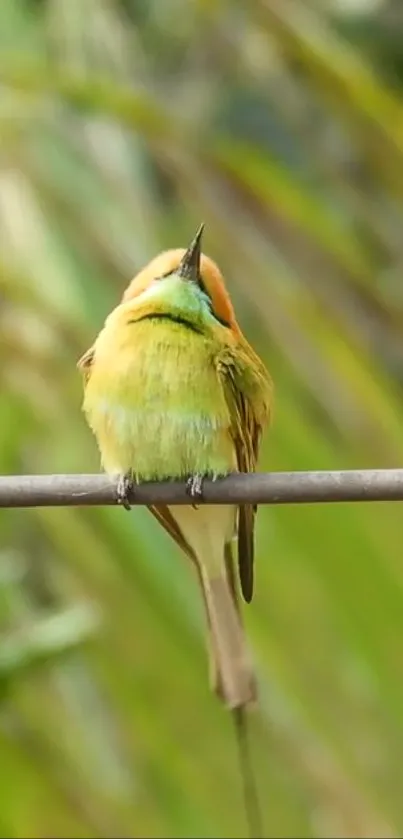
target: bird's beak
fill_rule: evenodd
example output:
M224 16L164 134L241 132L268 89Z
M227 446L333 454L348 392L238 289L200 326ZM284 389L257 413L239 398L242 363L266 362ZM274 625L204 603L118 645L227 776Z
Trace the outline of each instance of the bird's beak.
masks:
M183 256L178 269L178 275L184 279L192 282L199 283L200 277L201 242L204 226L202 222L194 238Z

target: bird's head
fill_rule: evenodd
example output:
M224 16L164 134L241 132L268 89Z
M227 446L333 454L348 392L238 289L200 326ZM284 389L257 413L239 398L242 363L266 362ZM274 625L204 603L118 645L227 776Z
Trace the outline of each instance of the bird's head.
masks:
M191 243L187 249L175 249L162 252L140 271L131 282L124 293L122 301L124 303L134 300L156 284L163 283L169 279L176 278L181 282L191 285L196 295L201 293L207 297L212 312L216 319L224 325L237 330L235 314L222 274L214 261L201 252L201 243L204 226L202 223Z

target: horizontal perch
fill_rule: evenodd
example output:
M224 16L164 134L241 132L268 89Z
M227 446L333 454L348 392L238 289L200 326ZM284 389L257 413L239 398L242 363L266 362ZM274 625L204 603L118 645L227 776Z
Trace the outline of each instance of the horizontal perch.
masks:
M245 474L232 474L216 481L206 480L203 484L203 499L206 503L221 504L232 503L275 504L294 503L403 500L403 469L385 469L380 470L289 472L280 472ZM68 475L0 476L0 507L110 505L117 504L116 483L105 475L66 474ZM185 482L166 481L159 483L141 483L134 490L131 501L135 505L167 504L174 505L191 503Z

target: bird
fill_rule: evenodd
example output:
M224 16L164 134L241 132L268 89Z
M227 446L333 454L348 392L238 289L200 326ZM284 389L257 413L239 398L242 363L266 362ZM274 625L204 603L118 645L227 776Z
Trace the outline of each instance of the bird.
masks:
M78 361L84 384L83 411L99 446L102 468L117 480L117 500L129 510L131 497L139 481L187 480L189 505L153 505L148 508L190 560L198 576L206 609L210 656L210 681L212 689L234 714L240 734L244 709L257 702L257 684L245 638L240 607L240 592L247 603L252 600L254 585L254 531L256 508L253 504L209 504L203 502L203 481L207 478L214 480L235 472L255 472L262 436L271 419L274 386L266 366L241 332L223 275L215 262L201 251L203 223L187 248L167 249L154 258L132 279L115 309L110 313L91 347ZM233 542L237 542L238 576L233 557Z

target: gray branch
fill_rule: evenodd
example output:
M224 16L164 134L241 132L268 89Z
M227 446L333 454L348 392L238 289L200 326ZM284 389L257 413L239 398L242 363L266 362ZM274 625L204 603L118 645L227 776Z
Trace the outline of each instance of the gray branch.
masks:
M206 480L203 484L203 499L206 503L219 504L231 503L276 504L294 503L403 500L403 469L385 469L381 470L298 472L280 472L247 474L232 474L216 481ZM62 475L16 476L0 476L0 507L78 506L85 505L112 505L117 503L116 482L104 475ZM167 481L159 483L141 483L134 490L131 499L133 505L169 504L174 505L190 504L191 500L184 482Z

